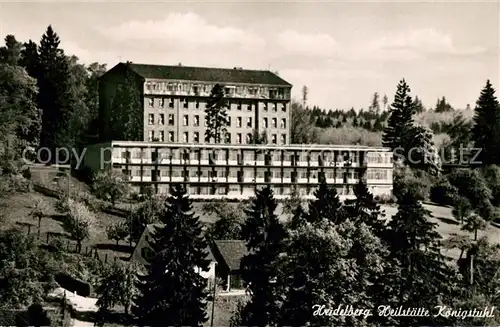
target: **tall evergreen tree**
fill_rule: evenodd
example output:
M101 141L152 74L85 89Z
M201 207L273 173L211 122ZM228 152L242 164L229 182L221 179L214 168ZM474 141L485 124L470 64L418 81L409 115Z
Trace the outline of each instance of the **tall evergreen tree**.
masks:
M277 205L270 186L257 191L250 209L246 211L247 217L242 229L243 236L246 241L249 252L242 260L242 277L251 294L251 299L243 309L241 313L240 326L255 326L264 327L276 322L278 311L278 303L277 292L275 288L276 280L279 274L279 268L277 264L278 258L283 251L283 243L287 233L275 213Z
M378 92L375 92L373 96L372 102L369 108L369 111L378 114L380 111L379 96Z
M384 112L386 110L388 101L388 98L386 94L384 94L384 96L382 100L384 108Z
M436 224L429 221L431 214L420 203L413 192L409 191L404 193L398 200L398 213L393 217L388 226L387 240L392 256L399 264L401 271L397 278L391 276L394 294L398 304L406 308L426 308L430 302L434 305L442 305L453 298L452 289L454 274L446 263L445 258L441 252L441 237L435 228ZM417 324L432 324L444 322L432 317L400 317L400 325L407 326Z
M479 98L476 103L475 113L473 118L474 124L472 131L472 138L476 148L480 148L479 156L475 159L484 165L500 163L500 105L495 94L495 90L489 80L488 80L485 87L483 89Z
M341 222L345 218L344 209L341 202L339 197L335 188L330 188L327 184L325 179L322 179L318 188L314 193L315 199L310 202L307 216L307 220L312 223L317 222L325 218L335 224Z
M111 107L110 126L105 129L110 129L110 134L106 136L114 139L143 141L143 131L141 122L144 119L140 94L135 76L131 69L125 69L125 77L122 83L118 85ZM126 65L130 64L128 61Z
M25 43L23 48L21 52L20 65L24 67L30 76L37 79L39 77L40 69L39 56L38 47L36 43L29 39L29 42Z
M39 49L38 83L39 89L38 100L38 104L43 113L42 118L42 129L40 141L41 145L53 151L57 147L65 147L70 148L74 146L76 136L79 131L75 128L74 121L80 119L82 113L79 106L81 101L75 91L71 70L70 63L63 50L59 47L60 39L50 25L46 32L42 37Z
M453 111L453 109L449 103L447 103L445 97L443 96L442 98L437 100L436 109L435 107L435 112L439 113Z
M375 199L373 195L369 191L366 184L361 179L354 187L354 191L355 199L347 199L345 202L345 207L346 215L354 221L363 222L368 226L374 229L374 231L379 237L385 223L379 219L383 212L381 211L380 206Z
M17 41L14 35L9 34L5 38L5 46L0 47L0 63L8 64L14 66L18 65L21 58L21 53L23 46L23 44Z
M384 129L383 138L383 145L392 149L393 150L399 149L398 153L402 153L406 159L409 149L408 144L413 136L412 130L413 126L414 104L410 95L410 89L404 78L398 85L396 94L393 102L390 108L390 114L386 128Z
M425 111L425 107L424 107L422 102L417 95L414 100L414 103L415 113L421 113Z
M224 87L217 83L212 90L205 109L205 117L207 125L205 132L205 140L208 142L213 139L216 144L221 143L227 131L226 127L229 122L227 112L227 108L229 107L229 103L226 97Z
M140 281L138 287L140 294L134 301L133 311L140 321L141 325L156 326L201 326L207 320L206 307L208 293L207 286L207 280L198 273L196 269L208 270L209 262L205 251L207 246L206 242L202 235L202 226L199 220L192 211L192 204L183 187L179 185L175 185L172 191L172 195L166 200L165 209L161 218L164 226L156 228L149 245L153 251L154 255L148 262L146 276L139 276Z

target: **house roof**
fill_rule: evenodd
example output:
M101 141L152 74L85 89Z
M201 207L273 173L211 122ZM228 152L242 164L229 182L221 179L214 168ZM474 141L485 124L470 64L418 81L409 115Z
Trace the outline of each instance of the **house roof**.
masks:
M129 63L132 71L145 78L154 79L187 80L205 82L235 83L273 85L286 86L293 86L271 71L261 70L251 70L236 68L232 69L224 68L195 67L183 66L171 66ZM125 65L125 63L121 63L118 65Z
M155 224L148 224L146 227L145 231L146 231L146 229L149 234L154 233L156 227L160 228L164 226L164 224L157 223ZM207 259L211 261L209 262L216 262L215 258L209 246L207 246L206 251L208 252ZM138 246L137 244L136 247Z
M242 259L248 252L246 245L243 241L239 240L214 240L214 245L224 261L231 271L240 270L240 264Z

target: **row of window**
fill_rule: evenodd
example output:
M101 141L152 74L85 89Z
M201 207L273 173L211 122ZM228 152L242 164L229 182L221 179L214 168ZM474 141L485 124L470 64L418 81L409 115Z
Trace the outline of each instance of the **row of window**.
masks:
M143 168L142 173L142 177L151 177L152 175L156 177L171 177L176 178L185 177L196 178L200 177L205 178L278 178L289 178L293 179L297 178L306 179L310 177L314 179L322 175L320 171L310 171L302 170L296 172L290 169L285 169L282 173L281 169L270 169L269 171L265 169L257 169L257 173L253 170L244 170L244 171L233 169L218 169L214 170L207 168L185 170L179 167L172 167L172 172L169 169L155 170ZM336 171L330 169L322 174L328 179L359 179L359 171L337 169ZM131 170L122 169L122 173L128 176L141 177L141 171L138 167ZM368 179L376 179L380 180L387 179L388 175L388 170L376 172L376 175L368 176Z
M153 82L151 81L146 83L146 90L151 91L183 92L186 93L196 95L202 93L209 94L214 86L210 84L198 83L195 84L191 83L167 82ZM225 95L232 97L240 95L241 96L249 95L254 96L261 95L265 95L272 99L276 98L281 99L289 96L289 90L283 88L240 85L236 86L225 86Z
M118 148L114 148L113 158L121 158L150 159L154 154L158 158L180 160L181 158L185 160L206 160L210 159L214 161L236 160L249 163L256 160L259 161L267 160L275 162L279 162L283 161L287 162L291 161L293 166L295 162L317 162L324 166L332 166L336 163L353 163L358 164L360 159L360 153L353 151L334 151L336 150L318 152L298 151L296 153L292 152L279 150L256 153L251 150L243 151L243 155L239 149L224 150L222 149L199 149L195 151L167 148L159 148L157 155L155 150L150 148L125 150ZM375 163L385 163L392 163L392 153L388 152L382 153L370 153L366 157L371 159L382 158L381 160L376 160ZM169 132L169 140L174 140L175 132ZM199 139L199 132L194 132L195 139ZM286 134L282 134L282 140L286 138ZM154 138L155 134L154 132L149 135ZM250 138L251 134L247 134L247 140ZM164 135L160 130L160 138ZM188 139L189 134L186 134L186 139Z
M151 108L158 108L162 109L165 108L165 99L167 99L168 103L168 108L175 108L175 98L150 98L149 96L148 101L148 106ZM281 106L281 111L286 112L287 110L287 103L281 103L273 102L271 103L263 102L263 110L268 111L270 107L273 112L278 112L278 106ZM187 98L182 98L178 100L184 109L188 109L190 102L194 104L194 109L200 109L200 100L191 100ZM243 110L244 107L247 111L251 111L257 105L250 103L246 103L239 101L235 102L237 110ZM232 102L228 100L228 105L227 109L231 110L232 106ZM206 103L205 106L206 109Z
M168 142L173 143L177 142L190 143L200 143L200 132L193 132L191 140L189 137L190 132L183 132L182 136L182 140L175 140L175 133L172 131L168 131ZM148 142L165 142L165 131L159 131L149 130L148 133ZM243 137L242 133L237 133L235 142L238 144L243 144ZM231 133L225 133L225 143L232 144L232 140ZM271 134L271 144L278 144L278 134ZM280 144L287 144L287 134L280 134ZM246 144L252 144L252 134L248 133L245 138Z
M200 126L200 115L193 115L192 126L196 127ZM175 126L175 114L168 114L168 126ZM165 114L159 114L157 119L158 125L165 125ZM148 116L148 125L155 125L155 115L151 113ZM242 126L243 117L236 117L236 127L241 128ZM252 128L252 124L253 120L252 117L246 117L246 127ZM183 115L183 126L189 126L189 115ZM262 121L264 129L269 127L269 119L265 116ZM277 118L271 118L271 124L272 128L277 128L278 124ZM286 122L286 118L282 118L280 122L280 128L285 129L287 125ZM231 127L231 117L227 117L228 121L227 127ZM204 120L205 124L204 125L206 128L207 124L206 120Z

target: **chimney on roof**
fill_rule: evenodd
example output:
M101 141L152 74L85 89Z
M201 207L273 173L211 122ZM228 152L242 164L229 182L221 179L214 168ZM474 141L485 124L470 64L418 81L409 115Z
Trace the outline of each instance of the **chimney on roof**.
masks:
M182 66L182 63L180 62L179 61L178 66Z

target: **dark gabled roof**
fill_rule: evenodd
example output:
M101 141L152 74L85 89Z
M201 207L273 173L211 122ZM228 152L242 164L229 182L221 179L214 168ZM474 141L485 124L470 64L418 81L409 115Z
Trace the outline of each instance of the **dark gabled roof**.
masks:
M221 256L224 263L228 266L231 271L235 271L240 270L240 264L243 257L248 254L248 251L246 245L243 241L239 240L217 240L213 242L216 249L215 249Z
M168 66L130 63L130 66L133 71L144 78L159 79L184 80L190 80L204 82L235 83L272 85L287 86L292 86L292 85L270 71L260 70L231 69L223 68L196 67L182 66ZM117 65L126 65L124 62Z
M165 225L160 223L157 223L153 224L148 224L145 229L145 232L147 229L147 232L151 234L155 232L156 230L156 228L161 228L165 226ZM209 246L207 246L206 251L208 253L207 258L210 262L216 262L216 261L212 252L212 251ZM136 244L136 248L138 245L139 244Z

